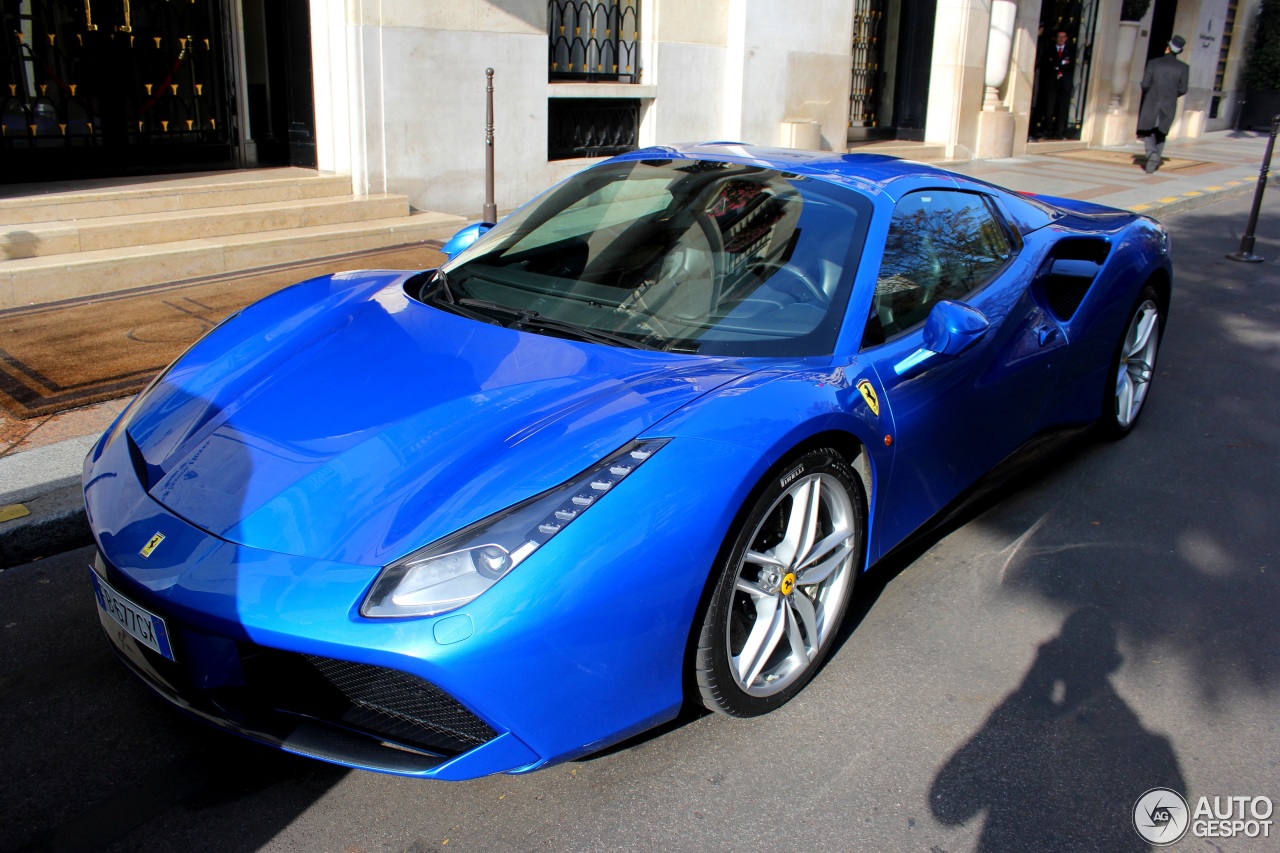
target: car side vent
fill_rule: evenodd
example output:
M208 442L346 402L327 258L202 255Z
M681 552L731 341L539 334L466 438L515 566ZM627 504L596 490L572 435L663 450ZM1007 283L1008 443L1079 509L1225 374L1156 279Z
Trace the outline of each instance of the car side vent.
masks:
M1092 278L1078 278L1051 274L1046 286L1046 294L1051 312L1061 321L1070 320L1086 295L1092 282Z
M1058 320L1066 322L1072 318L1086 297L1110 251L1110 244L1104 240L1086 239L1067 239L1057 244L1046 262L1041 276L1039 289L1048 308Z

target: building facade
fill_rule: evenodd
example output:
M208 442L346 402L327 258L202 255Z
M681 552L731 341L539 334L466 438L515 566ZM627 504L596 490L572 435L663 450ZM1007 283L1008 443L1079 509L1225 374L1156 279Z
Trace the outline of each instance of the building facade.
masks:
M641 145L715 139L838 150L894 139L943 146L946 159L1005 157L1023 152L1046 132L1043 53L1057 29L1065 30L1073 57L1063 136L1095 146L1124 144L1134 137L1143 67L1177 33L1186 38L1191 85L1171 137L1190 137L1233 126L1240 102L1240 67L1259 0L1152 0L1139 21L1121 23L1121 0L480 0L3 0L0 172L10 182L268 165L297 165L350 175L356 193L405 192L415 207L475 216L483 203L486 69L493 68L497 206L506 209L600 157Z

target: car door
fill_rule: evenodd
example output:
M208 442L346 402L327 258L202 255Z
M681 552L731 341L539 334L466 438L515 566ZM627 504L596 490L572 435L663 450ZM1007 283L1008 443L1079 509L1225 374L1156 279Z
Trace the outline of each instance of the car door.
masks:
M1060 364L1063 331L1031 298L1028 285L1035 271L1017 254L1021 241L987 194L954 189L926 189L905 193L896 203L861 348L881 380L883 404L890 409L895 458L889 480L878 504L879 541L894 544L944 507L1031 436ZM980 327L969 345L949 355L926 348L928 318L935 311L934 332L942 315Z

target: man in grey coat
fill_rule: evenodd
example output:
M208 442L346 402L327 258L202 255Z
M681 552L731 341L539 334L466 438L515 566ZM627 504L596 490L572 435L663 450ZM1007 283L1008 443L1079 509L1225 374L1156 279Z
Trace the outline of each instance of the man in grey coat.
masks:
M1185 46L1185 40L1176 34L1169 43L1164 54L1148 62L1141 85L1144 95L1137 124L1137 135L1143 138L1147 157L1144 169L1147 174L1155 172L1161 164L1165 138L1175 118L1177 99L1188 91L1189 66L1178 59Z

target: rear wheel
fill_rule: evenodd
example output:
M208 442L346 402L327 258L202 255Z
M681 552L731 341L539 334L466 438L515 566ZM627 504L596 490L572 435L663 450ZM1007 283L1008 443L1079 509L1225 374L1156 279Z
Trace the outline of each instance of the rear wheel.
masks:
M1151 287L1145 287L1141 293L1125 327L1125 331L1114 357L1108 381L1101 426L1104 436L1114 439L1125 436L1133 429L1144 406L1154 374L1157 353L1162 331L1162 322L1157 295Z
M736 533L703 618L695 662L697 682L702 701L710 709L735 716L756 716L784 704L808 682L828 651L850 599L862 551L866 512L862 488L843 458L831 448L806 453L783 468L755 498Z

